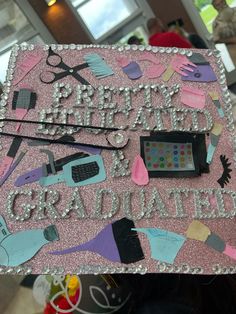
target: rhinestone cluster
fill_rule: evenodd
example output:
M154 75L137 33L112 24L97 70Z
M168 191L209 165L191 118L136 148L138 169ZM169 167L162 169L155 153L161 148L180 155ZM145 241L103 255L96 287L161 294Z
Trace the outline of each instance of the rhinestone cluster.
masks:
M117 212L119 208L119 197L117 193L116 193L111 189L98 189L96 195L96 206L94 216L94 218L99 219L109 219L113 217ZM103 199L105 196L109 196L111 200L111 208L109 211L108 209L106 213L103 213L103 207L104 203Z
M12 49L8 65L8 67L6 75L6 80L4 84L3 91L2 95L1 93L0 108L0 119L4 119L7 109L6 107L9 96L10 91L13 78L14 71L18 54L19 49L20 49L18 45L14 45ZM0 122L0 132L3 132L4 122ZM0 144L0 149L2 149L1 142Z
M108 273L109 274L120 273L124 274L125 273L140 274L144 274L146 273L148 269L142 265L128 266L113 266L95 265L81 265L76 269L75 270L75 274L79 275L82 274L96 274L94 275L100 274L104 274Z
M140 85L136 88L102 86L98 87L99 99L98 106L94 105L91 99L95 90L90 86L77 86L77 101L74 107L86 107L90 109L86 113L83 121L79 112L71 108L64 111L59 108L65 98L69 97L73 91L70 84L54 83L53 103L51 109L43 109L39 116L40 121L52 122L61 114L62 123L67 123L69 114L75 114L78 124L91 125L93 109L109 109L109 112L100 112L101 120L101 126L114 126L114 117L116 113L123 112L128 116L132 108L131 94L144 89L144 105L138 111L136 119L131 127L135 129L141 125L143 129L149 131L150 127L148 123L149 114L155 113L156 130L163 130L164 126L161 117L161 111L152 107L152 91L160 92L164 99L164 105L162 110L171 111L172 130L185 130L183 123L188 112L192 115L192 130L206 132L212 128L213 121L209 112L204 110L207 123L206 128L200 128L198 123L197 114L203 111L187 109L181 110L172 107L172 96L180 90L178 84L169 88L162 84L148 85ZM184 207L183 197L187 197L189 193L193 193L195 212L194 218L201 219L232 218L236 216L236 192L223 189L181 189L175 188L168 191L170 197L174 197L176 209L176 218L182 218L187 216ZM58 202L60 197L59 192L46 189L38 193L38 206L27 203L21 204L21 215L14 211L17 196L24 195L32 201L34 190L28 190L10 191L7 199L6 210L9 218L19 222L30 218L33 210L37 209L35 220L46 219L45 211L51 219L67 218L71 211L75 211L79 219L88 217L78 189L74 190L68 206L60 216L53 205ZM133 214L131 208L132 191L124 191L123 198L124 213L129 218L136 220L144 218L152 218L153 212L158 211L160 218L170 217L161 196L157 190L153 189L150 199L146 202L145 190L140 190L141 212ZM116 50L120 52L129 50L138 51L151 51L155 53L179 54L191 56L192 52L184 49L129 45L124 46L114 45L60 45L52 44L51 49L60 51L65 49L78 50L90 48L95 48ZM99 189L96 194L96 201L94 219L109 219L115 215L119 208L120 199L118 194L111 189ZM81 265L73 272L77 274L124 273L136 273L145 274L149 269L141 265L127 266ZM213 54L220 74L219 81L223 96L224 109L227 120L227 127L230 132L234 131L231 99L226 84L224 66L221 60L219 51L215 50L206 52L209 56ZM6 107L14 72L18 51L35 50L35 45L22 44L14 46L11 55L2 97L0 103L0 119L5 117ZM202 274L203 268L199 266L194 267L187 264L175 265L157 262L157 272L181 273ZM116 151L112 158L114 165L111 171L113 177L130 175L129 162L122 152ZM30 274L33 269L29 266L20 266L18 267L0 267L0 274ZM216 274L230 274L236 272L236 266L225 267L217 264L212 266L212 271ZM64 267L49 267L45 266L41 273L59 275L65 272ZM112 99L112 94L119 93L123 95L124 101L122 111L116 108L117 104ZM233 210L225 212L223 194L229 194L233 202ZM216 198L218 213L210 207L209 197L213 193ZM39 131L45 130L45 134L56 135L56 129L41 125ZM109 197L111 201L111 208L105 212L103 208L103 197ZM236 166L236 138L233 136L234 152L234 160ZM61 129L61 134L71 134L75 131L71 127L70 131ZM5 124L0 122L0 132ZM46 44L43 49L48 50L50 46ZM93 132L98 133L98 130Z
M32 268L29 266L25 266L9 267L4 267L0 266L0 274L9 275L30 275L32 272Z
M216 264L212 266L212 272L216 274L235 274L236 272L236 265L227 266L223 266L219 264Z
M202 274L204 270L203 269L201 266L195 266L193 267L185 263L180 265L174 265L163 262L158 262L157 265L157 271L162 273L179 273L188 274Z
M70 84L66 84L62 82L58 83L53 84L53 90L54 88L53 97L53 102L52 107L55 108L59 107L61 106L61 102L63 98L68 98L70 94L71 96L72 90L72 88Z
M169 212L158 190L154 187L149 197L147 192L143 187L136 195L131 191L124 191L120 193L111 189L97 189L95 193L95 204L94 211L89 215L87 214L80 191L76 188L67 202L67 206L61 215L57 212L56 205L60 199L60 193L55 190L14 190L9 192L6 205L6 211L9 219L17 221L22 221L30 219L33 211L35 212L34 217L35 220L49 219L65 219L69 217L70 212L75 212L78 219L84 219L88 218L101 220L113 218L121 207L126 217L133 220L147 219L151 219L156 213L160 219L170 218L174 219L188 217L183 205L188 201L187 197L192 196L194 203L194 210L192 218L197 219L216 219L224 218L233 219L236 215L236 192L224 189L203 189L173 188L166 191L170 198L174 197L175 205L175 215ZM225 209L224 195L228 195L231 199L232 203L232 209L228 210ZM16 206L16 201L22 194L28 198L28 203L24 203ZM132 208L132 199L134 196L139 199L139 208ZM216 206L212 207L209 201L209 197L214 195L216 200ZM111 201L111 207L107 209L106 203L103 199L107 198ZM15 212L15 208L22 213L21 215ZM29 204L31 199L34 204Z
M129 164L129 160L125 158L124 153L120 150L119 151L115 151L112 153L112 157L111 176L114 177L122 177L130 175Z
M215 62L217 66L219 73L219 78L218 82L219 82L222 93L222 98L224 105L224 110L227 120L227 129L231 132L235 130L234 121L233 122L232 102L231 97L229 91L227 87L227 83L225 73L225 68L222 60L220 51L216 50L212 50L214 51L208 51L208 56L212 55L212 53L216 60Z

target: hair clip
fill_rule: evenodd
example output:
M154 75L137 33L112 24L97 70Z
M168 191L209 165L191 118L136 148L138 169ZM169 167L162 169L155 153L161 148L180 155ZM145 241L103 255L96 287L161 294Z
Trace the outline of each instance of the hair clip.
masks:
M228 167L232 164L228 162L228 157L227 159L225 155L220 155L220 159L223 167L223 173L221 177L216 181L220 184L221 188L224 188L224 185L227 185L229 183L229 179L231 179L230 171L231 173L232 171L233 170Z
M203 109L206 105L205 93L203 90L189 86L183 86L181 89L181 101L184 105L197 109Z

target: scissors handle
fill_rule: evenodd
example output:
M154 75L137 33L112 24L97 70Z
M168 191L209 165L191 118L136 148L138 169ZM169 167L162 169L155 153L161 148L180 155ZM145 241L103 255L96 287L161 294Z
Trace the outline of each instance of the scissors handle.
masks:
M46 60L46 64L50 66L57 67L61 67L61 64L63 64L62 57L58 54L54 52L51 48L50 46L48 53L47 59ZM53 59L53 57L54 57L56 58ZM53 61L54 60L54 63Z
M57 73L50 71L45 71L40 74L40 78L41 82L46 83L44 84L49 84L53 83L58 80L62 78L67 76L70 73L67 71L65 71Z
M71 73L68 71L61 72L57 73L50 71L45 71L40 74L40 78L41 82L42 82L46 84L50 84L55 82L56 81L61 79L66 76L71 75L81 83L81 84L85 85L89 85L91 84L76 72L73 72Z
M50 66L60 68L64 70L65 71L57 73L50 71L41 72L40 77L41 82L45 83L46 84L50 84L65 77L69 75L73 76L76 79L82 84L85 85L90 85L90 83L77 73L81 70L88 67L88 63L86 63L80 64L74 67L71 67L64 63L61 56L53 51L50 46L48 53L47 59L46 60L46 64Z

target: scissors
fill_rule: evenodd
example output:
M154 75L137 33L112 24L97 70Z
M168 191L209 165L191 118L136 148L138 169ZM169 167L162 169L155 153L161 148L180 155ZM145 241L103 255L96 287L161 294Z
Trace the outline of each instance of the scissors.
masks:
M63 69L64 71L58 73L51 71L45 71L40 74L40 81L46 84L50 84L65 77L69 75L73 76L76 79L82 84L85 85L89 85L91 84L82 77L77 72L85 68L89 67L88 63L79 64L79 65L72 67L71 67L64 63L61 56L53 51L50 46L48 56L46 60L46 64L53 67Z

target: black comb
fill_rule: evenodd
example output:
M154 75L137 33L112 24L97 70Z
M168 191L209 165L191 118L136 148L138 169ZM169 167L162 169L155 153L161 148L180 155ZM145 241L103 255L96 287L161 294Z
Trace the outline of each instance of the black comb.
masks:
M99 173L99 167L97 163L97 162L93 161L95 162L91 162L84 164L73 166L72 167L72 178L75 183L76 183L87 180L88 179L95 176Z

